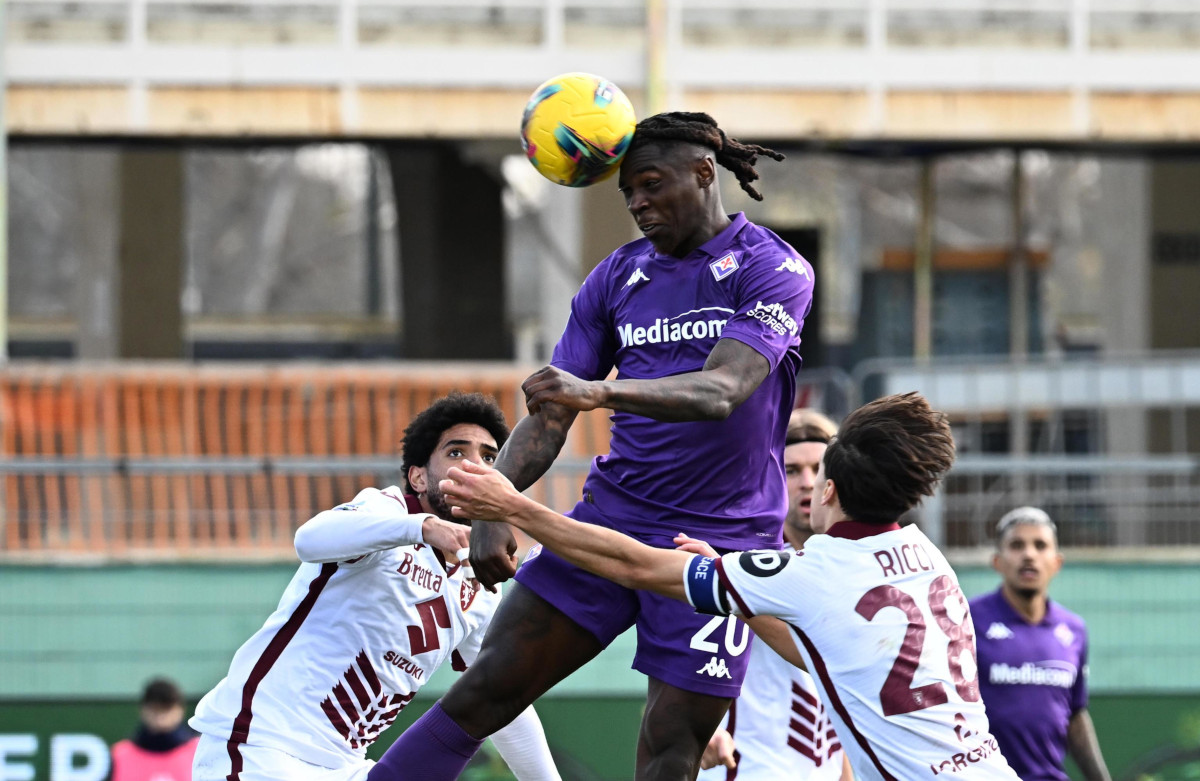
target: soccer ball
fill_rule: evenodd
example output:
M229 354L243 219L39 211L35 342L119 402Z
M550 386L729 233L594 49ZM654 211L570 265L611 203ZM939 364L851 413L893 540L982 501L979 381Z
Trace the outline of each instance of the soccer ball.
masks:
M616 172L632 140L636 119L631 103L621 90L610 81L587 73L574 72L557 76L540 85L533 93L525 109L522 121L521 140L526 156L538 172L555 183L573 187L584 187L606 179Z

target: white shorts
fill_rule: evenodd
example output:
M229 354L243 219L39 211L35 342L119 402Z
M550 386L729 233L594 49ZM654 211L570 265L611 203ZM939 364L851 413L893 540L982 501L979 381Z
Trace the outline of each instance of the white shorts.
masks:
M242 759L242 768L236 776L232 776L232 763L226 740L202 734L193 761L192 781L289 781L364 781L375 761L364 759L354 761L340 768L334 769L311 764L278 749L242 744L238 745L238 752Z

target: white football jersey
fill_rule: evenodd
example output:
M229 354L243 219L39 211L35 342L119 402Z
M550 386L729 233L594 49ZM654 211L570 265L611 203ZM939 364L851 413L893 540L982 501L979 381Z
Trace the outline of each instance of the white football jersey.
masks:
M410 508L399 488L368 489L352 502L316 516L303 526L306 560L320 563L302 563L267 622L235 654L227 677L202 699L189 723L198 731L230 742L231 754L240 743L276 748L315 765L332 768L361 760L368 746L389 726L438 667L450 658L457 670L473 662L500 598L464 575L463 566L447 566L440 551L418 542L424 513L416 503Z
M783 778L792 781L838 781L843 765L843 751L830 718L808 673L794 666L774 652L761 638L754 637L749 666L739 697L735 699L722 726L730 732L735 742L736 770L720 766L699 772L698 781L776 781Z
M858 780L896 781L943 776L976 780L1018 779L996 747L979 694L973 624L954 572L942 554L917 527L884 526L844 521L809 539L803 551L760 551L729 554L717 560L694 556L684 574L690 602L703 612L735 612L743 616L774 615L790 625L798 649L816 683Z

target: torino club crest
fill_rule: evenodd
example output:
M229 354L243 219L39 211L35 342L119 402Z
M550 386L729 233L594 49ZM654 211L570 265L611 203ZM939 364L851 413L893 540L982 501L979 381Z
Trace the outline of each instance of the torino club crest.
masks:
M467 611L478 593L480 588L478 581L472 578L465 578L460 589L460 602L463 612Z

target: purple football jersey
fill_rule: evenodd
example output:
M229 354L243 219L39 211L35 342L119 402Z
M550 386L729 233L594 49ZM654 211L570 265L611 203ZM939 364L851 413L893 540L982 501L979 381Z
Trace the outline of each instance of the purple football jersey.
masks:
M970 600L970 609L976 634L980 689L992 732L1008 762L1023 781L1068 781L1064 768L1068 723L1073 713L1087 706L1087 640L1084 620L1051 600L1044 620L1032 626L997 591Z
M570 319L551 360L555 366L587 380L604 379L615 365L619 379L649 379L700 371L719 338L733 338L750 346L769 360L771 372L757 390L724 421L664 422L625 412L613 413L610 454L595 459L584 488L586 498L619 529L662 539L665 545L680 530L729 550L780 546L786 499L782 453L787 420L794 403L801 328L812 302L813 274L811 266L775 234L737 214L725 230L682 259L658 254L646 238L624 245L597 266L573 299Z

